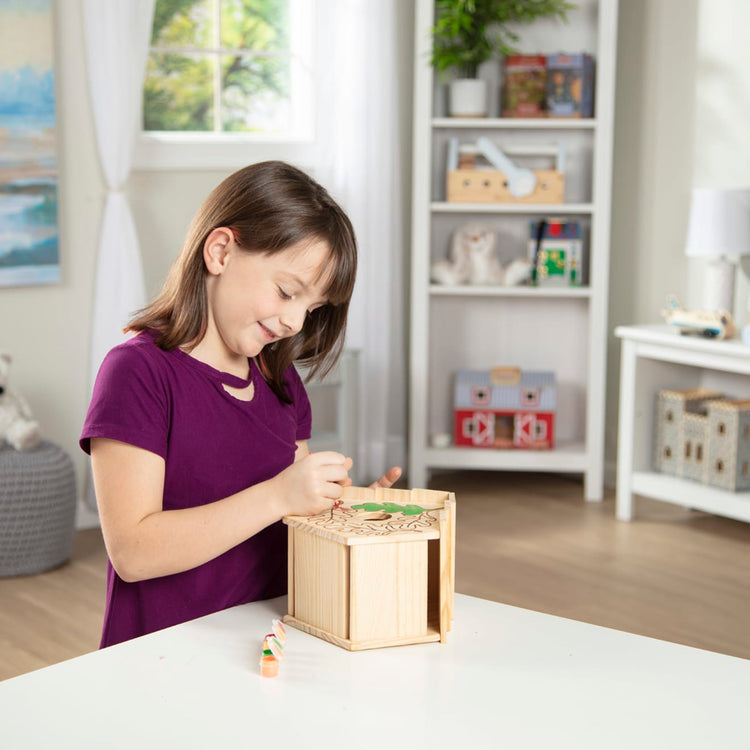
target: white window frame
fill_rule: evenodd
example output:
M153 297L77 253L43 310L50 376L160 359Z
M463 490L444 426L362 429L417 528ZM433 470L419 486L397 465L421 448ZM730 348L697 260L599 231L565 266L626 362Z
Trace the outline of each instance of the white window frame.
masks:
M292 119L299 127L296 133L286 136L273 136L251 133L164 132L144 131L141 126L136 136L133 163L134 170L165 170L236 169L247 164L268 159L280 159L300 165L311 163L314 144L314 77L305 72L304 67L314 71L314 30L316 26L315 0L289 0L290 46L292 53L290 77L291 98L294 109ZM137 121L143 123L142 110Z

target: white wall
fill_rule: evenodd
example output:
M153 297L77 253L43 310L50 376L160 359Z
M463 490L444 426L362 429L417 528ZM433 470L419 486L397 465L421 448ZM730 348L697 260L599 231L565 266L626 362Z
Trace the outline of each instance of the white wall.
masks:
M89 347L88 340L96 242L103 202L100 173L95 147L85 76L79 0L62 0L57 4L55 65L57 93L58 128L61 283L53 286L0 288L0 347L14 356L11 385L27 397L47 437L63 446L75 460L80 479L83 475L84 457L77 445L77 437L88 396L87 369Z
M610 316L609 325L656 322L667 293L687 291L687 262L682 253L694 164L694 133L699 122L695 117L698 20L701 0L621 0L617 74ZM103 201L103 188L94 141L84 64L80 0L57 0L56 61L60 150L60 179L62 283L51 287L0 289L0 347L14 354L13 384L28 397L47 437L61 444L74 457L81 485L87 460L76 444L88 400L88 340L95 253ZM142 172L132 175L129 191L141 243L148 294L155 293L180 245L189 220L208 190L226 175L226 171L177 173ZM608 419L606 452L609 463L615 463L619 344L610 336L608 359ZM398 42L405 81L411 82L412 29L410 0L398 4L404 21ZM711 0L710 7L722 5L717 18L742 8L744 22L734 28L747 29L747 5L743 0ZM410 165L410 104L407 100L401 130L404 138L403 161ZM405 196L409 196L408 173L404 171ZM748 163L746 141L743 153Z
M689 308L702 306L705 261L685 258L684 251L692 187L750 187L750 142L747 125L750 120L750 50L745 39L750 20L750 4L743 0L620 0L619 24L609 325L659 323L667 294L676 293ZM610 335L608 353L606 454L611 482L615 463L619 375L619 341ZM745 273L738 274L735 314L741 326L747 316L749 259L744 260Z
M698 0L620 0L616 86L610 279L609 331L619 324L657 323L668 293L684 294L686 273L684 246L692 180L697 22ZM610 334L608 345L606 456L608 468L615 463L619 377L619 340ZM610 483L613 477L611 468L606 474Z
M750 49L745 36L750 25L750 3L739 0L699 0L697 46L694 157L693 181L696 187L721 188L750 188L750 139L747 132L750 119ZM743 272L737 274L734 314L740 327L747 322L750 296L750 256L742 259ZM686 295L697 307L704 298L703 281L707 266L706 259L692 259L688 262Z

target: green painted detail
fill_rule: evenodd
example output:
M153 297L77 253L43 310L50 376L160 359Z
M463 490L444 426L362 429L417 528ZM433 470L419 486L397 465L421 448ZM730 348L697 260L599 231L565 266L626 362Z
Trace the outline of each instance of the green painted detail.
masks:
M262 653L262 656L265 657L270 656L274 656L271 650L269 649L264 649Z
M391 502L377 503L368 502L362 504L350 506L356 510L364 510L370 512L383 511L389 513L402 513L405 515L419 515L427 510L417 505L410 504L406 505L399 505Z

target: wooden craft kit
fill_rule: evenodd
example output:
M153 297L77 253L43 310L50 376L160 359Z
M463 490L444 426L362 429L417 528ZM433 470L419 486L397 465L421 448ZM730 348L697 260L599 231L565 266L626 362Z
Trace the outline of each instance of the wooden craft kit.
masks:
M458 138L451 138L448 143L446 182L447 202L555 204L564 202L564 169L565 154L562 144L530 146L516 146L502 150L487 137L479 137L475 143L458 144ZM523 168L509 157L553 159L553 168Z
M358 650L438 641L445 642L452 621L455 584L455 496L451 493L425 489L406 490L347 487L340 503L330 511L313 516L290 516L283 519L288 528L288 612L283 622L349 650Z
M744 399L739 400L727 398L723 393L703 388L687 389L664 389L658 392L656 414L655 463L657 470L731 491L750 489L750 400Z
M461 370L456 375L454 389L454 441L457 446L506 449L549 449L554 447L554 433L556 402L556 386L554 373L545 371L524 371L516 367L500 367L490 370Z

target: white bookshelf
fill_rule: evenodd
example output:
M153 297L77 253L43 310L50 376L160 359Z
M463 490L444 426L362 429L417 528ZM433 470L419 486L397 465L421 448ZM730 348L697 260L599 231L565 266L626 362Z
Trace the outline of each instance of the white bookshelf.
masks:
M343 353L334 367L322 380L309 380L309 371L302 367L298 368L305 385L311 405L313 430L308 444L311 451L336 451L355 457L359 455L359 432L357 419L360 381L359 370L359 350L347 349ZM356 462L350 473L354 482L360 481Z
M480 73L491 83L490 118L452 118L445 115L445 84L437 79L428 61L435 14L434 0L416 0L413 159L408 477L411 486L425 486L434 469L522 470L577 473L584 475L584 494L589 501L602 499L611 187L617 0L581 0L566 24L544 19L519 30L523 53L590 52L596 57L595 117L588 119L514 119L497 117L500 96L499 63L485 64ZM432 446L431 436L453 432L452 385L457 369L486 369L501 365L556 371L558 386L555 448L549 451L499 450ZM474 219L492 225L498 233L501 262L525 255L529 221L551 215L573 217L581 223L588 252L588 279L585 286L567 288L466 286L441 286L430 282L430 263L447 255L453 230ZM552 205L448 203L445 196L445 155L449 137L470 141L480 136L490 137L506 150L562 143L566 153L566 202Z

